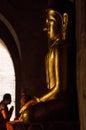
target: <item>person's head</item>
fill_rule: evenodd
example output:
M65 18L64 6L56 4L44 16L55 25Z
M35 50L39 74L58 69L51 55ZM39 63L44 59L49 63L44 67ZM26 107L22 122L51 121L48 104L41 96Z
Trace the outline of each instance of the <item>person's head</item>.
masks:
M21 102L21 106L25 105L25 103L26 103L33 98L30 97L32 96L26 95L22 95L21 97L20 104Z
M11 94L7 93L5 95L4 93L3 100L6 105L7 105L11 103Z
M65 16L67 16L65 12L63 15L63 16L58 12L52 9L48 9L47 11L46 20L46 26L45 30L47 31L48 36L48 40L53 41L51 40L56 40L57 38L60 39L64 36L63 35L64 28L65 26L65 30L67 25L68 19L69 18Z

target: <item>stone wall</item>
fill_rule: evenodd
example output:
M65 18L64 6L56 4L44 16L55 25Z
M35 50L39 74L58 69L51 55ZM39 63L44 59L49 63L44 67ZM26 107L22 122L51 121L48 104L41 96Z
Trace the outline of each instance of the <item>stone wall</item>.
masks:
M76 2L76 32L77 48L77 82L78 98L79 109L80 123L80 127L81 129L79 130L86 130L86 76L85 78L86 74L86 24L85 26L86 20L86 16L85 11L86 13L86 6L85 8L86 2L85 0L81 1L83 0L78 1L78 0Z

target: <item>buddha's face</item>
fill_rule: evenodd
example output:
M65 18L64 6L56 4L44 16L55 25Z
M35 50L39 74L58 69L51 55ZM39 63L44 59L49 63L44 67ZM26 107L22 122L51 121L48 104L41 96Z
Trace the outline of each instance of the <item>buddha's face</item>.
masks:
M58 13L53 10L49 10L46 18L46 29L48 36L48 38L50 41L55 40L58 38L58 40L61 36L62 32L62 18L60 14L61 13Z
M50 19L46 19L47 32L49 40L54 40L56 35L55 32L55 24L54 20Z

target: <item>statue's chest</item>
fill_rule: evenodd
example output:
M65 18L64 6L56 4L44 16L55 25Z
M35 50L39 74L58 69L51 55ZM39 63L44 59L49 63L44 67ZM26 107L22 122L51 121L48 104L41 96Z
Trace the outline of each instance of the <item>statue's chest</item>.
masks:
M49 65L53 63L54 62L54 58L55 54L53 49L50 49L48 53L46 59L47 57L47 61Z

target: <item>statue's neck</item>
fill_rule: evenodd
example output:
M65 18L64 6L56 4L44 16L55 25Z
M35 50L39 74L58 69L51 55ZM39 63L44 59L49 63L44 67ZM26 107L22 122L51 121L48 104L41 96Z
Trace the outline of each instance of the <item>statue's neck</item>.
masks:
M50 48L57 44L58 44L58 43L60 39L58 38L55 40L49 41L48 45L49 47Z

